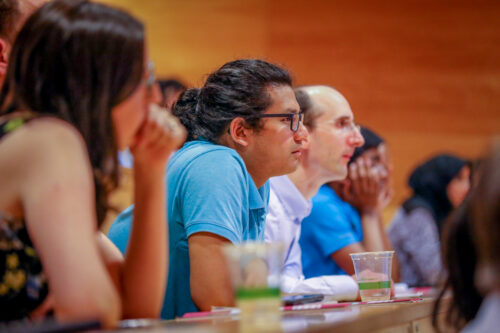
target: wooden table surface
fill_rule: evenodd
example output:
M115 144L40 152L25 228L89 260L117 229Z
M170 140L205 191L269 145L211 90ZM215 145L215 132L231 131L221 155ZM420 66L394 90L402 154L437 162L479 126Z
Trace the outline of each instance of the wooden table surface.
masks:
M239 315L220 315L211 317L188 319L180 319L164 321L125 321L124 324L137 327L133 330L125 329L118 331L173 332L253 332L257 331L274 332L332 332L339 333L346 332L355 333L359 332L394 333L415 333L434 332L431 323L431 318L434 302L431 298L417 301L379 304L354 304L347 307L331 309L284 312L280 322L275 324L267 323L263 328L248 327L242 324Z

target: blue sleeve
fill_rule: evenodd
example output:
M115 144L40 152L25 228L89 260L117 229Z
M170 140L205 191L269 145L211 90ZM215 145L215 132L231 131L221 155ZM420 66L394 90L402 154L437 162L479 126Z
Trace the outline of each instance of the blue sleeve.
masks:
M180 193L181 198L182 221L183 219L187 237L198 232L210 232L223 237L234 243L241 242L243 233L243 220L248 212L248 181L244 163L226 151L213 151L198 157L188 166Z
M310 231L311 235L323 256L327 257L333 253L351 244L359 242L356 237L355 233L349 220L342 210L332 202L324 201L314 203L312 211L306 222Z
M131 231L133 216L133 205L122 212L118 216L111 226L109 230L107 235L110 240L118 247L122 254L125 254Z

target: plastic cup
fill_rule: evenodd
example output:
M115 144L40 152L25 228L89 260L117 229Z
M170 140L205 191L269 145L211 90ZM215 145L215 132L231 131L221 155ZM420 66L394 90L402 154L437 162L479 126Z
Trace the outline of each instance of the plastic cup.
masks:
M282 304L281 299L280 286L280 273L283 262L284 246L280 243L262 243L251 242L234 245L234 244L224 246L224 252L228 263L237 306L241 309L242 322L251 317L251 324L258 327L261 320L263 325L268 327L269 323L277 320L278 324L281 317L280 308Z
M392 262L394 251L383 251L379 252L372 252L354 253L350 254L353 263L362 301L377 301L390 300L391 286L391 278Z

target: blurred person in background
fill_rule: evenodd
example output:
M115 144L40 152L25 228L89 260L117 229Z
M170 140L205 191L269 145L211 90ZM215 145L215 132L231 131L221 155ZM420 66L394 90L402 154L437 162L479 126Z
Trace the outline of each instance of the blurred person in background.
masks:
M354 122L354 117L348 102L340 92L328 86L306 86L294 89L301 110L304 114L304 123L309 133L309 140L302 153L299 168L293 173L279 177L275 177L270 180L271 188L269 211L266 221L265 238L267 242L282 242L285 246L285 261L281 274L281 290L287 293L319 293L333 296L339 300L355 300L358 294L358 285L350 276L343 275L329 276L321 276L309 279L304 279L301 260L301 249L299 245L302 219L310 213L312 204L311 199L322 185L330 181L344 179L348 171L348 163L356 148L364 143L358 127Z
M388 230L389 237L396 251L400 266L401 281L412 287L419 286L432 286L438 284L442 276L442 264L440 238L444 222L453 209L459 206L469 191L470 185L470 168L466 160L452 155L442 154L433 157L418 166L411 174L408 182L413 191L413 195L403 203L402 207L397 211Z
M496 140L492 146L489 155L481 166L479 183L473 190L471 198L470 215L473 222L473 237L479 257L479 261L475 273L475 284L485 297L475 319L468 324L462 332L466 333L495 332L500 326L500 282L500 141Z
M104 327L113 327L120 318L157 317L160 311L167 270L167 243L164 177L168 155L183 141L185 133L178 121L165 110L150 107L152 75L145 50L143 24L125 12L99 4L80 0L55 0L47 3L31 16L20 31L12 48L6 77L0 96L0 263L0 320L8 321L51 314L61 321L99 320ZM136 210L131 245L124 258L99 229L110 207L108 196L119 183L117 149L130 145L135 158Z
M481 304L483 297L476 286L474 277L478 264L478 252L473 240L473 221L471 217L470 207L471 199L470 194L444 223L442 241L442 253L443 265L446 276L445 282L436 301L433 313L433 324L436 329L441 329L441 325L444 323L447 328L452 328L458 331L464 327L470 321L475 318ZM438 319L443 298L449 295L450 297L449 307L447 305L445 318L443 322L438 322ZM451 296L446 292L451 291Z
M350 161L348 177L342 181L336 181L322 186L313 200L312 213L303 221L300 242L302 250L302 261L306 278L310 278L322 275L355 274L350 254L357 252L393 250L384 229L381 213L382 209L388 204L392 196L390 178L392 167L384 140L378 135L366 127L361 127L361 133L365 142L363 146L356 148ZM393 272L397 271L397 264L394 264Z
M158 82L162 97L160 104L160 106L167 108L168 110L172 110L174 105L180 96L182 92L186 90L187 86L179 80L175 79L159 79Z

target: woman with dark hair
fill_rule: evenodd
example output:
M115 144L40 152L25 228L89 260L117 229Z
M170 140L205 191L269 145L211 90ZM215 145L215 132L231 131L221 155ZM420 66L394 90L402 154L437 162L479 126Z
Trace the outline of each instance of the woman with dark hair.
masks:
M478 255L478 263L475 272L475 283L477 287L485 296L474 320L469 323L462 332L466 333L497 332L500 326L500 260L500 141L497 139L492 146L489 155L481 165L478 185L473 190L469 212L473 223L473 237Z
M441 301L448 291L451 291L451 295L450 306L447 308L444 322L447 328L462 329L464 325L475 317L480 306L483 298L474 283L474 275L478 261L478 257L472 235L473 229L472 221L470 213L470 195L450 216L444 225L443 232L442 243L443 265L446 272L446 277L444 285L438 297L433 316L433 326L438 329L438 317Z
M459 206L465 197L470 187L470 168L465 160L451 155L442 154L429 159L414 170L409 179L409 184L413 191L413 196L404 202L401 209L397 212L389 228L388 235L399 259L401 280L411 286L425 286L436 285L441 277L442 269L440 250L440 238L443 222L455 207Z
M41 311L50 307L59 321L97 319L106 327L113 326L120 317L155 317L159 314L167 268L166 261L167 245L164 208L165 190L162 184L167 158L182 141L184 132L177 120L165 111L149 107L149 87L154 81L145 53L143 24L128 14L103 5L81 0L56 0L48 3L30 17L20 32L13 47L5 83L0 98L1 111L0 122L0 276L0 321L19 319ZM117 149L128 146L134 155L136 212L130 246L125 258L98 229L109 209L108 195L119 184Z
M189 89L181 95L174 108L174 114L178 116L188 132L188 141L170 160L167 178L168 184L168 207L170 238L170 271L162 318L174 318L187 312L211 310L211 306L233 306L233 295L222 247L230 242L238 243L250 240L263 240L265 219L269 195L269 186L267 181L270 177L290 173L297 168L302 145L307 138L307 131L301 123L302 117L292 89L290 76L284 69L261 60L236 60L226 64L210 75L201 89ZM133 209L128 209L117 218L109 232L109 236L122 251L127 247Z

